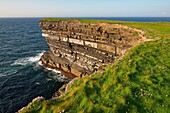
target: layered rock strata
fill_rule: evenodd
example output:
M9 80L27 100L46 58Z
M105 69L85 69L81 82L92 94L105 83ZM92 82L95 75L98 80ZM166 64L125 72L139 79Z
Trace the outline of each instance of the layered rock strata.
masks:
M142 31L134 29L121 25L117 24L101 23L82 23L78 20L63 20L49 21L43 20L39 22L42 29L42 35L45 37L50 49L49 51L44 53L40 60L41 60L43 65L47 67L59 70L65 75L70 78L79 77L90 75L99 70L103 70L106 65L110 63L113 63L115 59L120 57L125 51L138 43L142 41Z

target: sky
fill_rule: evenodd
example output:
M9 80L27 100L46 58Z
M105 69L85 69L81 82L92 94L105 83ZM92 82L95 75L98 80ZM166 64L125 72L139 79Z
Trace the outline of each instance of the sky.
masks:
M0 0L0 17L170 17L170 0Z

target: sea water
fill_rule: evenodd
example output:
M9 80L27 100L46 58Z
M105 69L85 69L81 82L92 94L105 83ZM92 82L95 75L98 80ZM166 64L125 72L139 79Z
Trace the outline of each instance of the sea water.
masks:
M63 77L59 71L48 69L43 68L40 64L39 60L44 51L50 50L46 42L44 37L41 36L41 30L38 23L40 19L36 18L32 18L8 19L2 18L4 19L0 19L0 113L13 113L25 106L35 98L38 96L42 96L47 99L50 99L55 92L65 83L67 83L69 80Z

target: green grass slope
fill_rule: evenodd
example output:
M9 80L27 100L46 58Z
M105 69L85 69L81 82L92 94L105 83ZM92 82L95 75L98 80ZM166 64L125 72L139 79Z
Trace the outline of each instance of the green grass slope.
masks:
M69 87L68 92L64 94L61 98L53 100L39 100L35 101L27 106L22 112L23 113L33 112L50 113L62 112L79 113L83 112L100 113L104 112L111 113L166 113L170 113L170 50L170 23L162 23L164 22L156 23L142 23L126 22L122 24L144 30L146 32L146 36L149 36L157 39L153 41L146 42L135 47L128 51L124 56L122 60L116 62L112 65L107 66L105 73L99 73L79 79L76 79L73 84Z

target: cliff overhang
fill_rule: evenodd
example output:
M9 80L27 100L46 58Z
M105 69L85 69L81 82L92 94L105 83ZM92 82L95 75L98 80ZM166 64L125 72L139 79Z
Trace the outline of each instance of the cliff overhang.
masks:
M50 48L50 50L44 53L40 60L45 67L47 67L59 70L67 77L72 78L77 77L81 77L85 76L90 75L98 71L103 71L105 66L113 62L117 59L121 57L127 50L141 42L145 41L145 37L143 36L144 32L140 30L131 28L120 24L102 23L83 23L79 20L64 20L60 19L55 21L41 20L39 23L42 30L42 36L44 36Z

